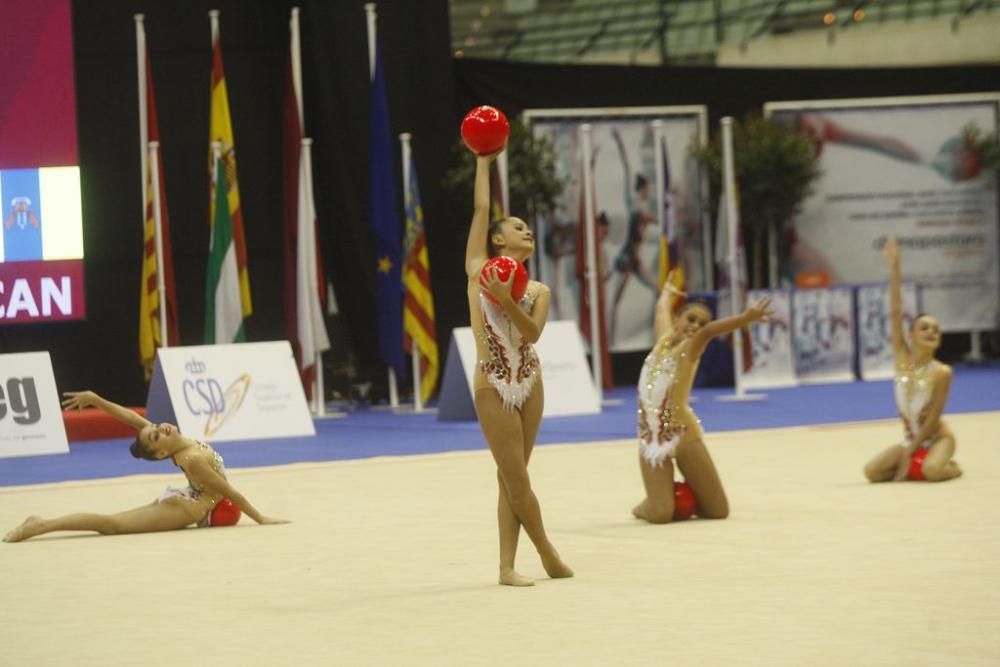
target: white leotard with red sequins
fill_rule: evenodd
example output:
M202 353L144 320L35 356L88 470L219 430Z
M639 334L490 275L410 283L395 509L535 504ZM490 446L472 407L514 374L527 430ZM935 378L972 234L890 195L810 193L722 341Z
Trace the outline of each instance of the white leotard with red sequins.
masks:
M677 363L669 346L658 342L647 356L641 369L637 390L638 436L640 452L643 458L654 466L662 465L665 459L673 455L686 429L685 425L674 417L675 406L671 402L671 393L676 375Z
M502 306L479 294L480 304L483 321L483 341L488 352L488 357L480 360L480 368L487 379L499 394L505 408L509 411L520 407L530 394L541 373L540 362L532 344L524 338L505 313ZM517 304L526 313L530 315L536 296L530 289Z

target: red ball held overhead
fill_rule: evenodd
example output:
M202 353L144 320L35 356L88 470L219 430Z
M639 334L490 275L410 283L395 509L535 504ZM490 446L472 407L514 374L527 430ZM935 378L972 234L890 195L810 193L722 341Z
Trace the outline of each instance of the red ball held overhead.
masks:
M673 514L673 520L678 521L687 520L697 512L697 501L694 493L690 486L682 482L674 482L675 502L675 506Z
M506 117L500 110L488 105L484 105L475 108L467 113L461 124L461 136L466 146L478 155L490 155L503 147L509 136L510 126Z
M514 277L511 287L511 296L516 303L524 296L528 281L528 274L523 264L519 261L508 256L499 256L490 259L484 263L479 280L482 294L490 301L494 303L499 303L486 289L488 271L492 268L496 268L497 278L502 282L506 282L513 270Z

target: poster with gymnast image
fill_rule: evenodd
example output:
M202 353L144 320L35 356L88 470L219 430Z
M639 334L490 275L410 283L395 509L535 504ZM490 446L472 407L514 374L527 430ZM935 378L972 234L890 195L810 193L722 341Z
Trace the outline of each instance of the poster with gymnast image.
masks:
M587 290L582 275L583 223L583 173L580 125L589 124L592 129L592 154L589 168L593 174L595 229L609 347L612 352L646 350L652 345L654 308L658 294L661 229L657 212L659 187L664 201L663 229L671 240L671 257L682 267L688 292L707 288L705 268L706 220L702 208L704 179L692 151L706 136L706 115L704 107L661 107L657 108L530 110L524 114L536 136L546 138L555 150L557 174L567 183L554 212L534 221L541 243L539 278L552 289L552 319L579 320L581 293ZM653 126L654 119L662 122L659 180Z
M815 137L821 175L797 216L787 221L781 237L779 274L783 285L794 284L797 275L820 274L831 284L885 282L888 270L880 252L887 238L896 237L902 252L902 278L920 285L923 307L938 318L944 331L990 330L1000 321L1000 295L998 254L998 198L996 174L982 167L980 157L964 138L964 131L973 124L986 133L997 132L1000 94L772 103L765 105L766 113Z
M786 289L776 290L752 290L747 294L746 303L753 303L762 298L771 298L770 307L773 312L767 321L755 322L750 328L752 360L751 366L743 375L743 387L750 389L797 386L798 382L795 372L795 357L793 352L792 335L791 291Z
M853 289L849 287L828 288L795 290L792 294L793 345L795 360L795 372L800 384L854 381L855 339L855 329Z

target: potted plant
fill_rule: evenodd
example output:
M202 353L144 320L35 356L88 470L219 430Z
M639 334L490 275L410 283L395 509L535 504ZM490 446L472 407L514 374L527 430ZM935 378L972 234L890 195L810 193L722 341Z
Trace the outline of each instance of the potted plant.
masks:
M750 266L753 287L763 287L765 283L766 251L769 234L777 235L783 224L798 208L811 191L811 185L821 174L816 162L817 153L814 139L790 126L763 118L755 113L733 121L733 149L738 208L744 239L748 240L751 251ZM721 136L717 133L707 144L695 150L695 155L707 168L711 192L716 194L705 204L716 218L722 179L722 155Z

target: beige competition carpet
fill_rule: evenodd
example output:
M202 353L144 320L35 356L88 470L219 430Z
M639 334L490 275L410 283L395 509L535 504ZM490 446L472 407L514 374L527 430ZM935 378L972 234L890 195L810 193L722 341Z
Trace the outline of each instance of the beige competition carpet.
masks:
M695 520L661 527L639 523L628 512L642 496L636 453L630 441L538 447L530 469L551 538L578 577L548 581L526 536L522 535L518 569L540 579L533 589L496 586L495 480L488 451L232 470L229 477L263 512L292 519L291 525L258 527L245 518L238 527L112 537L57 533L18 544L0 544L0 665L1000 665L1000 412L949 416L965 477L946 483L867 484L859 471L868 458L900 435L897 421L708 434L707 441L730 497L732 516L724 521ZM32 513L49 516L78 511L113 512L148 503L177 478L160 475L0 489L0 533Z

